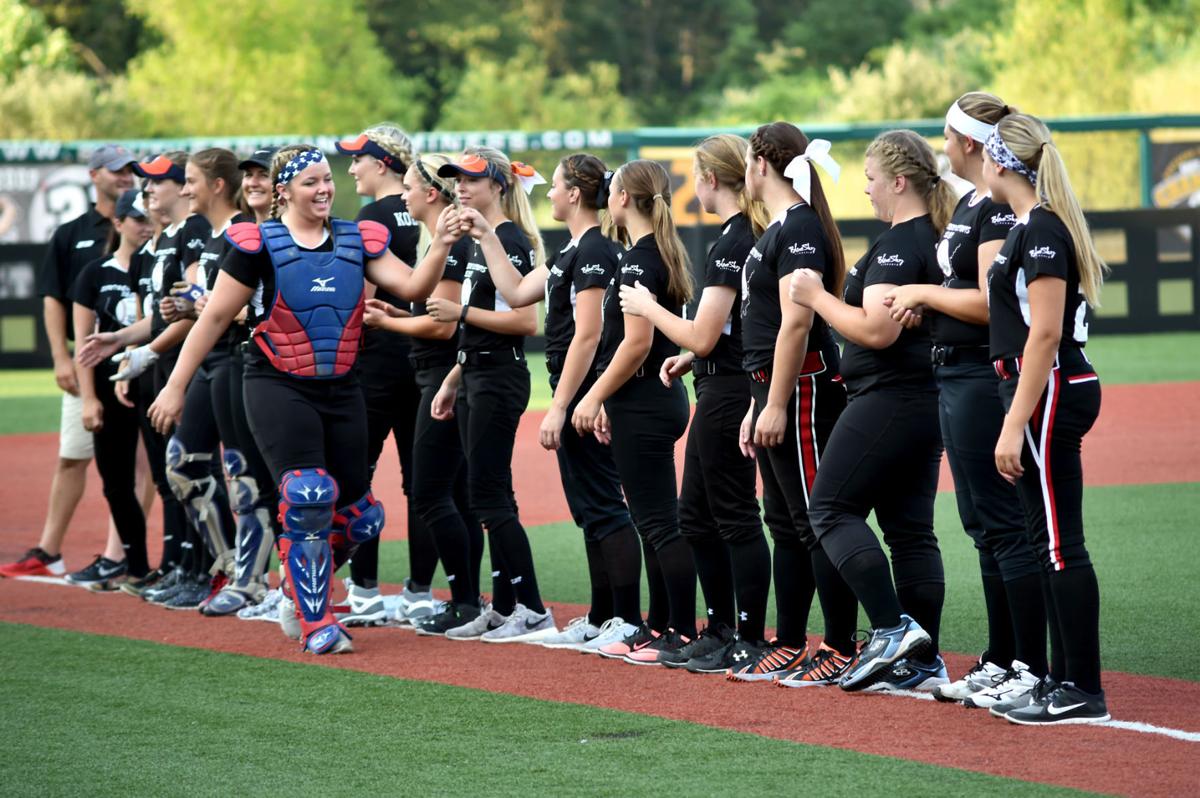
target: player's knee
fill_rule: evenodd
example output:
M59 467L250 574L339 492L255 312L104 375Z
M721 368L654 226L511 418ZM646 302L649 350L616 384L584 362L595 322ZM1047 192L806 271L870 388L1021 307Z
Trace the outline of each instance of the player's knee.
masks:
M334 523L343 533L348 543L354 546L360 545L379 536L385 521L384 506L369 491L361 498L352 504L340 508L335 515Z
M216 487L209 471L209 465L212 455L207 452L196 453L188 451L182 441L174 435L168 441L166 449L166 475L171 490L180 501L187 502L201 496L210 496Z
M228 481L231 508L235 514L242 515L252 513L261 500L262 496L257 480L250 475L248 462L243 453L236 449L225 449L223 456L223 468Z
M337 482L323 469L317 468L293 469L284 474L279 487L281 519L285 534L302 536L323 533L327 536L331 528L338 494Z

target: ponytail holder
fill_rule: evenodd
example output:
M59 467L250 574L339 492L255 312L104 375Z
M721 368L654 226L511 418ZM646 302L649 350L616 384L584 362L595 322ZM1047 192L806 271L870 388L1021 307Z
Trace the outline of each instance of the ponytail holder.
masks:
M652 196L652 199L659 200L665 200L665 199L662 193L657 193Z
M527 195L531 194L535 186L548 182L530 165L520 162L514 161L512 164L512 173L516 176L522 187Z
M815 163L823 168L836 184L840 175L840 165L829 155L831 144L828 140L820 139L813 139L809 143L804 153L795 157L784 171L784 176L790 178L794 189L806 203L811 203L811 171L809 163Z
M596 193L595 202L598 209L606 209L610 196L612 182L615 172L606 169Z

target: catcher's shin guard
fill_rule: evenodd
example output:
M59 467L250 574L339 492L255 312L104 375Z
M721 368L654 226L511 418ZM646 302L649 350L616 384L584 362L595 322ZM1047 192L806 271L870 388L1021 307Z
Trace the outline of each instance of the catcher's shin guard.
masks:
M213 574L223 571L229 575L232 571L233 556L228 546L223 527L222 515L215 500L216 494L223 488L208 470L212 455L208 452L189 453L177 436L172 436L167 443L166 456L166 471L172 491L183 505L190 524L198 533L214 559Z
M336 565L335 570L349 560L358 546L379 536L384 525L385 517L383 505L369 491L355 503L340 508L335 514L333 521L333 534L331 541Z
M284 532L279 540L281 560L299 619L304 647L315 655L349 649L349 636L338 624L331 611L330 592L334 568L330 542L331 528L338 492L336 483L325 470L308 468L289 471L284 476L280 486L280 512Z
M257 481L250 475L247 460L239 450L228 449L224 451L223 464L228 479L231 504L237 523L235 542L236 546L233 572L230 588L254 596L265 587L264 571L274 542L269 508L264 505Z

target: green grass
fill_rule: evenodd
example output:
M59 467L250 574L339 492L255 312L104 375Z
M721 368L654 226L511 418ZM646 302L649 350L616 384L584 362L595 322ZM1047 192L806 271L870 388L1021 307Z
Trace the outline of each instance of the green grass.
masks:
M11 796L215 794L366 794L615 795L644 791L647 776L683 795L709 794L720 784L818 784L823 794L960 795L1079 795L1074 791L853 752L798 744L647 716L345 671L3 623L0 627L0 667L6 675L0 693L5 750L5 793Z
M1200 380L1200 362L1193 354L1200 345L1200 333L1144 335L1101 336L1091 339L1087 351L1106 385ZM59 393L50 370L0 370L0 434L55 432L59 429ZM547 381L544 354L528 353L528 360L531 377L530 410L546 410L553 398Z
M1183 508L1200 506L1200 484L1178 484L1087 488L1084 501L1086 532L1090 554L1097 568L1102 598L1102 650L1106 669L1200 681L1200 663L1195 658L1194 641L1200 638L1200 585L1194 577L1200 549L1193 522ZM941 639L947 651L976 652L986 649L986 626L976 551L962 529L952 494L938 494L935 520L946 572L947 585ZM590 598L581 534L570 522L529 528L540 588L548 600L587 605ZM407 543L393 540L382 545L380 572L385 581L399 582L407 573ZM808 628L819 633L821 626L819 607L814 606ZM768 625L774 625L774 598L768 604ZM446 587L439 571L437 584Z

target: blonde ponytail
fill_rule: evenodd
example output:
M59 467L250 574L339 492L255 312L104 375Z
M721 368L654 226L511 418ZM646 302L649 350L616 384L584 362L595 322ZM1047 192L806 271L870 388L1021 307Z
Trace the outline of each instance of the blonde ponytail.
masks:
M763 203L750 197L745 183L746 163L751 144L745 139L732 134L718 134L704 139L697 146L694 158L694 168L702 174L714 176L719 184L727 187L736 193L739 210L746 216L750 223L755 237L761 236L770 222L769 213Z
M1098 307L1103 280L1108 268L1097 252L1087 223L1071 184L1065 164L1053 142L1049 129L1038 118L1024 114L1012 114L1001 120L996 127L1000 137L1016 157L1029 168L1037 171L1036 192L1041 205L1058 216L1067 228L1074 245L1081 289L1089 305Z
M624 164L613 177L614 190L623 190L631 198L635 210L650 220L657 247L668 271L668 290L671 299L681 304L689 302L694 295L694 282L691 274L689 257L675 226L671 210L670 177L662 165L655 161L637 160Z

